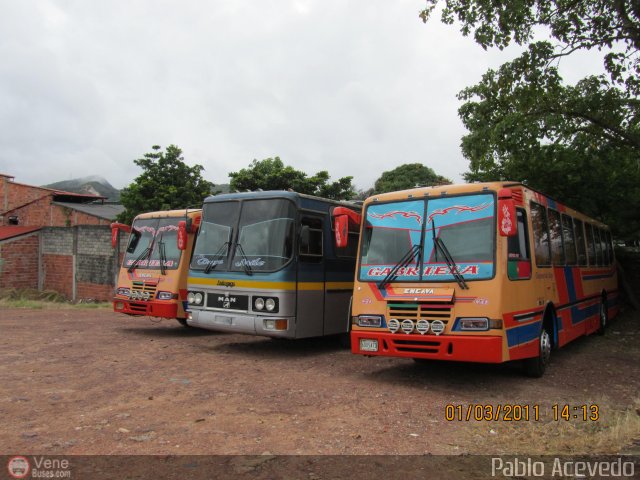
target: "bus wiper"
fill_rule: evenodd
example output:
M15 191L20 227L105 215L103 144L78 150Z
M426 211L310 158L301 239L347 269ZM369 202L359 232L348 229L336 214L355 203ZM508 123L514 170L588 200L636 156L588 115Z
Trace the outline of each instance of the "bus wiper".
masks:
M213 258L209 260L209 262L204 271L205 274L208 274L212 270L218 265L216 262L218 258L223 256L223 252L226 247L230 245L230 241L228 241L221 245L221 246L213 256Z
M238 241L235 248L239 250L241 255L244 262L243 263L244 270L247 275L251 276L253 273L252 269L249 263L249 260L245 254L244 250L242 246Z
M128 273L132 273L133 271L141 261L145 259L151 254L152 248L152 243L150 243L140 255L136 258L132 264L128 269Z
M160 270L162 275L166 275L166 256L165 243L162 238L162 236L161 236L158 243L159 247L160 265Z
M387 284L397 278L400 269L407 266L413 259L417 257L418 261L417 262L419 265L420 261L420 257L422 249L421 244L414 244L410 249L395 265L382 281L378 284L378 288L381 289Z
M435 250L435 259L437 262L437 253L439 248L451 273L461 289L469 289L463 276L460 272L458 267L455 261L448 250L444 242L440 237L436 236L435 232L436 228L434 219L432 222L432 228L433 226L432 234Z

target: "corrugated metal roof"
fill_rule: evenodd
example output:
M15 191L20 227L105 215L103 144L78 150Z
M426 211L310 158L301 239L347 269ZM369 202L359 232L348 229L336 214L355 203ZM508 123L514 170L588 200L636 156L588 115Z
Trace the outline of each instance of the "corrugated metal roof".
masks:
M65 202L52 202L52 204L61 206L87 214L109 220L115 220L116 216L126 209L120 204L84 204Z
M0 226L0 241L26 234L36 231L40 229L40 227L26 226Z

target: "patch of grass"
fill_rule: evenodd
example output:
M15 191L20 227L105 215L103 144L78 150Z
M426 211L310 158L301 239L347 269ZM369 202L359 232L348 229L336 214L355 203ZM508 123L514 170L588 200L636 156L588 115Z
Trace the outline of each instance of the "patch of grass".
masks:
M469 448L471 453L549 455L618 454L633 447L640 439L640 399L636 400L633 406L625 409L617 409L605 400L586 404L597 404L599 408L599 419L596 421L576 419L553 421L551 406L548 406L544 416L542 406L540 412L540 421L520 422L493 422L475 423L469 426L476 431L471 435L475 444Z
M107 302L98 302L82 300L78 303L74 303L68 300L58 292L52 291L40 291L29 289L3 289L0 293L0 307L12 308L35 309L76 308L90 309L107 308L112 306Z

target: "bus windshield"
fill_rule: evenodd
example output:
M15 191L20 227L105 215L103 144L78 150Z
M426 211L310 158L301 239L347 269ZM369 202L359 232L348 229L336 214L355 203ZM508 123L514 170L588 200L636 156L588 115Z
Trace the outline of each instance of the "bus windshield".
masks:
M454 277L441 249L436 246L435 239L448 250L458 270L465 280L491 279L494 274L495 228L494 195L487 193L471 195L444 197L432 199L406 201L369 205L365 216L364 235L360 255L359 280L382 281L400 261L402 266L394 272L394 281L452 281Z
M135 220L132 226L132 230L124 259L124 266L128 268L145 269L161 269L161 260L165 269L178 269L182 252L177 247L177 239L178 223L181 218L148 218Z
M280 199L259 199L240 202L213 202L204 204L203 219L197 239L191 264L191 269L209 271L272 271L280 269L292 258L294 233L295 206L291 201Z

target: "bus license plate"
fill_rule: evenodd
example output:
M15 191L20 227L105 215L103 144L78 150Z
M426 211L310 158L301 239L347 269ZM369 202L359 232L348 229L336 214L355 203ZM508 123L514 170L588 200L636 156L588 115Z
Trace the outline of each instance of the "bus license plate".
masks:
M368 339L360 339L360 350L362 351L366 351L377 352L378 350L378 340Z
M214 323L225 325L232 325L232 317L228 316L224 316L216 315L214 319Z

